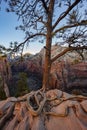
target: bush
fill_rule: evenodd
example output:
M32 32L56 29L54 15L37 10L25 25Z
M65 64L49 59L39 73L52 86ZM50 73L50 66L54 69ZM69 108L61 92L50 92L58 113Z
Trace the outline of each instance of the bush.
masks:
M75 65L73 64L77 64L81 61L79 59L75 59L72 64Z
M17 82L17 91L15 95L16 96L23 96L25 94L29 92L27 81L27 74L23 72L20 72L19 75L19 80Z
M6 97L5 93L3 89L2 90L0 86L0 100L2 100L6 99Z
M0 100L2 100L6 99L6 97L3 87L3 83L1 75L0 77Z

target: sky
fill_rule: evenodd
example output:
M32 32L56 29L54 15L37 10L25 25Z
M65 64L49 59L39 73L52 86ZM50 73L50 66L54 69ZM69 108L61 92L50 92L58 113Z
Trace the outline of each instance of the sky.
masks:
M7 13L5 10L6 6L4 5L6 5L3 1L1 5L0 16L0 45L5 45L3 46L9 47L10 42L15 42L16 40L19 44L20 43L24 41L25 34L20 30L16 30L15 27L19 25L20 25L20 21L18 21L18 19L17 15L16 15L13 13ZM37 53L43 48L44 44L38 43L36 41L34 42L29 44L28 48L24 47L27 49L24 49L24 53L29 52L29 53L33 53L33 54ZM87 4L86 6L86 3L84 7L86 8ZM52 42L55 43L55 40ZM62 8L61 9L62 11ZM64 12L64 9L63 10Z
M0 16L0 45L4 45L5 47L9 47L9 43L12 42L18 41L16 42L20 43L24 41L25 34L24 36L24 33L22 31L18 30L15 29L16 26L20 25L20 21L18 21L18 17L13 13L7 13L5 10L5 3L3 2L1 7ZM35 54L36 53L40 51L41 49L42 47L43 49L43 44L39 43L31 43L33 44L28 44L30 45L26 48L25 46L24 53L25 53L27 52Z

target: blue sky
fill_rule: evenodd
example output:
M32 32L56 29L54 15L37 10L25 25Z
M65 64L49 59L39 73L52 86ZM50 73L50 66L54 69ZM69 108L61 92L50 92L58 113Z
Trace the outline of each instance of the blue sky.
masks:
M0 45L5 45L3 46L9 47L9 43L12 42L18 41L16 42L20 43L24 41L25 34L24 36L24 33L22 31L16 30L15 29L16 26L20 25L20 21L18 21L18 17L13 13L8 13L5 11L5 7L6 7L4 2L2 2L0 14ZM31 44L30 43L28 48L24 50L24 52L35 53L39 52L44 45L40 43L35 42ZM87 4L85 4L84 8L86 9ZM57 40L56 42L57 42L60 40L58 39L56 39ZM55 38L54 40L54 41L53 41L55 44ZM64 12L64 7L63 10ZM62 11L62 8L61 9Z
M24 36L25 36L23 32L18 30L14 30L16 29L14 28L20 24L20 21L18 21L18 17L13 13L7 13L5 10L5 3L3 2L1 7L0 16L0 45L5 45L3 46L9 47L9 44L12 40L12 42L17 41L19 43L23 42L24 40ZM25 52L36 53L40 51L43 46L43 44L37 43L32 43L34 44L29 44L29 47L28 48L23 51Z

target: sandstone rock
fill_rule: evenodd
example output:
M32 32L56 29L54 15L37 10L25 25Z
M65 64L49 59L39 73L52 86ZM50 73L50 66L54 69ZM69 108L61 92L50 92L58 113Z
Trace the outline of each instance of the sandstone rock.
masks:
M50 82L50 86L52 89L57 88L64 91L68 92L72 92L74 88L75 89L79 89L83 92L84 90L87 94L87 62L86 61L87 57L85 53L84 57L84 61L82 61L81 56L75 51L71 52L69 52L63 56L57 59L52 65L51 69ZM23 71L27 73L28 77L28 84L30 88L30 91L39 89L42 85L42 79L44 68L44 61L45 49L43 48L40 52L35 55L33 55L23 60L25 61L19 62L14 62L13 66L12 64L13 75L18 75L18 72ZM59 53L65 49L65 47L62 47L58 45L54 45L53 47L52 45L52 58Z
M53 83L55 88L62 89L60 90L64 90L67 91L65 90L76 89L84 89L84 87L87 91L87 62L81 62L77 64L73 64L73 66L71 63L62 61L62 62L57 63L59 62L57 62L53 63L51 71L52 78L55 83ZM55 85L56 83L56 87Z
M29 111L28 106L26 101L22 101L22 99L30 95L35 94L39 92L43 94L43 92L41 91L33 92L24 96L25 97L18 98L16 101L15 97L13 100L13 97L8 99L4 101L0 101L0 104L6 104L7 102L11 105L8 105L8 109L5 110L4 114L0 115L0 129L3 130L20 130L18 129L25 130L53 130L55 127L55 130L76 130L87 130L87 109L86 111L87 105L87 97L71 95L56 89L52 90L50 90L45 93L44 93L46 97L46 101L40 114L36 116L35 116ZM18 101L18 99L21 99L21 101ZM12 101L13 105L11 103Z

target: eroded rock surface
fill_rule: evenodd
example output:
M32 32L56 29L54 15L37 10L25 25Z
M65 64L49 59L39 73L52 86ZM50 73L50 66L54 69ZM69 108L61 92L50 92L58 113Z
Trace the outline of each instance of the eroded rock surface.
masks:
M75 89L77 91L81 90L83 92L78 92L78 93L82 94L80 93L84 92L82 93L86 92L87 94L87 58L86 51L84 55L84 60L82 60L80 55L75 51L71 52L66 53L64 56L63 56L59 58L54 62L52 63L51 72L50 85L52 89L56 88L67 92L71 92ZM28 77L28 84L30 91L39 89L42 85L42 79L44 68L44 61L45 49L43 48L40 52L35 55L33 55L30 57L21 62L14 62L14 64L12 66L13 77L14 75L18 75L19 72L23 72L27 73ZM59 53L65 49L66 48L57 45L53 45L55 46L52 46L52 58L56 56Z
M22 97L17 98L11 97L4 101L0 101L0 130L54 130L55 127L55 130L87 130L87 97L79 95L80 96L71 95L56 89L54 90L50 90L46 92L44 92L41 90L34 92L32 92ZM42 109L40 106L43 104L43 105ZM34 112L36 112L36 115L34 115ZM26 99L30 99L30 100L26 100ZM34 102L31 102L32 100ZM31 101L29 102L27 101ZM37 106L37 110L36 108ZM40 107L40 111L39 110Z

